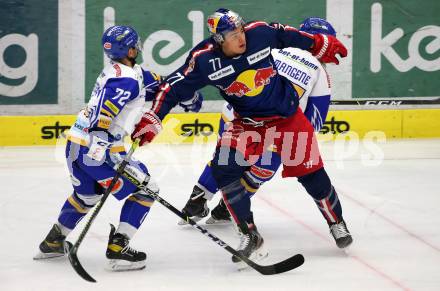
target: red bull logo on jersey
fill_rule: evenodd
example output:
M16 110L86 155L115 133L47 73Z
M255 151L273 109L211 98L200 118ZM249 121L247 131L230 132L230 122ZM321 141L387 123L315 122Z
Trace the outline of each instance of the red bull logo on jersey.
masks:
M269 84L271 78L277 74L275 70L271 64L269 67L262 68L255 70L247 70L241 73L227 88L223 89L226 94L230 96L234 95L238 97L246 96L251 97L257 96L261 93L265 86Z

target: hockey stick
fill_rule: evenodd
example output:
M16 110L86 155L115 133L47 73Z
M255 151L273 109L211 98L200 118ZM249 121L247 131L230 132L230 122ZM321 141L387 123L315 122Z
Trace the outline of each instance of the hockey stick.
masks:
M297 254L287 259L275 264L265 266L257 264L237 251L219 238L211 233L207 230L199 225L161 197L156 193L146 188L147 194L155 200L156 200L196 229L229 252L239 258L255 270L264 275L270 275L282 273L296 268L300 266L304 263L304 258L302 254ZM81 233L78 239L69 252L69 259L76 272L84 279L90 282L97 282L94 278L90 276L80 263L76 254L81 243L91 224L95 218L109 194L110 192L108 189L112 189L117 180L121 176L123 176L136 186L139 187L143 185L135 178L131 177L129 173L124 171L124 169L128 162L127 160L138 146L138 141L136 140L123 162L119 165L117 172L110 185L103 197L98 203L84 229Z
M239 258L244 262L254 269L260 273L264 275L270 275L282 273L296 268L300 266L304 263L304 258L302 254L297 254L285 260L275 264L263 266L256 263L251 260L230 246L225 242L210 232L206 229L199 225L193 220L188 217L156 193L147 188L145 190L150 197L157 201L192 226L207 237L230 253ZM130 176L129 172L124 172L121 174L137 187L142 186L140 182L136 179Z
M304 258L302 254L297 254L287 259L272 265L259 265L240 253L230 246L225 242L216 236L211 233L206 229L197 224L196 222L185 215L164 199L157 194L148 189L147 190L149 196L150 196L192 226L207 237L230 253L239 258L248 265L260 273L264 275L270 275L282 273L296 268L300 266L304 263Z
M81 264L78 258L77 253L78 249L96 217L100 211L104 203L110 194L113 188L119 179L123 174L125 168L128 163L132 155L139 145L140 139L136 139L133 143L128 153L118 167L116 175L114 176L100 201L96 205L84 228L72 248L67 249L67 244L65 245L69 260L73 268L78 274L80 276L87 281L92 282L97 282L94 278L88 274Z

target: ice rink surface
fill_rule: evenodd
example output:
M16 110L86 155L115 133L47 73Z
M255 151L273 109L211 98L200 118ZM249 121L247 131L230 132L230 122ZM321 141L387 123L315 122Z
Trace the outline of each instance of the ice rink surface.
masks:
M62 152L52 147L12 147L0 148L0 181L3 188L0 197L0 291L23 290L189 290L194 291L229 290L440 290L440 140L403 140L372 144L361 143L353 147L330 142L320 143L327 170L340 196L344 217L355 241L347 253L338 249L328 232L328 228L312 200L295 179L281 179L279 174L262 188L253 199L253 209L256 222L269 250L269 256L262 264L276 262L297 253L305 255L305 264L297 269L280 275L264 276L250 269L238 272L231 261L230 254L190 227L177 226L178 218L157 202L132 242L133 247L148 252L147 268L141 271L113 273L105 270L105 250L111 223L118 224L121 202L109 198L82 244L78 254L83 266L99 282L95 284L86 282L75 273L66 258L49 261L33 261L38 245L56 220L60 207L72 190L63 161ZM162 196L179 209L183 207L202 169L211 156L214 144L204 146L168 145L154 145L140 149L136 154L139 159L145 162L159 182ZM205 226L233 247L237 247L238 239L231 226ZM67 238L74 242L85 221ZM214 198L209 205L214 206L218 198Z

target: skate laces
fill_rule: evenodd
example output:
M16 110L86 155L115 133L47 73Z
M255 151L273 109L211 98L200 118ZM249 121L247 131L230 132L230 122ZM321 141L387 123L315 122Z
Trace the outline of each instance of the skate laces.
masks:
M344 222L342 220L342 222L331 225L330 228L331 232L335 238L339 238L344 237L350 235L350 234Z
M129 242L129 241L123 234L122 237L123 237L121 242L124 246L121 251L121 254L130 254L137 255L138 253L138 251L130 247Z
M138 251L132 248L127 244L121 251L122 254L130 254L137 255L138 253Z
M123 243L125 245L121 251L121 254L132 254L136 255L138 252L138 251L130 247L129 242L129 240L125 237L124 236Z
M251 234L245 234L241 233L240 242L238 249L238 250L242 250L247 249L245 248L249 245L251 237Z

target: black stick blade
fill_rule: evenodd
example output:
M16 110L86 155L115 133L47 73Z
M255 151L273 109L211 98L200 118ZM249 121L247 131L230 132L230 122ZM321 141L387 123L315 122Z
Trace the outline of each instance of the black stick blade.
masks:
M257 271L264 275L271 275L283 273L299 267L300 266L304 263L304 259L303 255L299 254L297 254L285 260L275 264L266 266L256 265L258 266L253 266Z
M87 273L87 272L82 266L77 256L76 251L77 253L77 247L76 249L75 246L72 249L67 252L70 263L75 271L77 272L77 274L85 280L91 282L96 282L96 280Z

